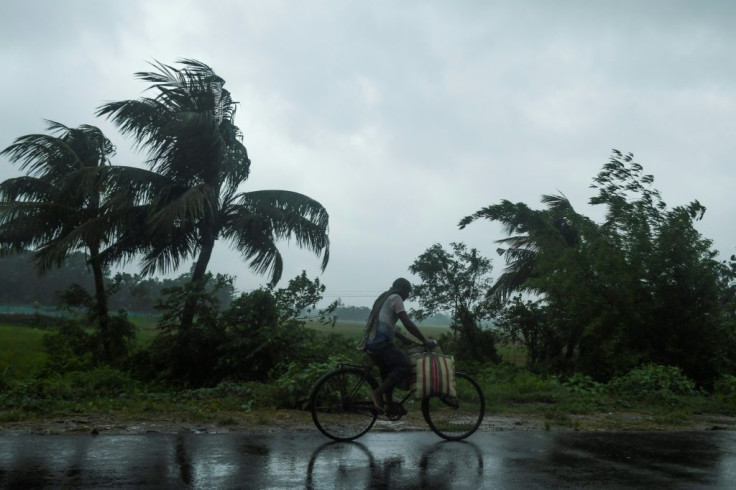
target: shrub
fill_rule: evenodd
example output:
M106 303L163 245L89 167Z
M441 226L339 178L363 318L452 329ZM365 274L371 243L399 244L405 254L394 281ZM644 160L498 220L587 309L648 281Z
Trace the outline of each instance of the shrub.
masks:
M647 402L672 404L681 396L695 395L695 383L684 375L680 367L648 364L630 371L627 375L613 378L608 384L609 391L615 395L624 398Z
M229 382L223 382L212 388L201 388L185 390L176 393L172 398L182 405L186 405L193 401L209 402L218 404L217 410L230 410L248 412L257 407L263 407L272 406L272 386L257 382L237 383ZM156 398L149 394L148 398Z
M298 327L293 331L280 324L276 300L271 292L266 290L256 290L236 298L228 310L224 312L220 321L225 332L225 340L220 347L218 366L221 376L233 379L265 381L270 371L277 365L287 359L289 354L295 352L300 341Z
M559 401L563 394L563 390L559 382L554 378L546 378L522 368L507 364L488 365L477 370L473 376L481 385L486 399L490 402L502 404L507 403L553 403Z
M274 384L276 389L273 394L276 408L288 408L307 409L312 387L319 378L334 368L338 363L348 361L347 357L342 355L333 355L323 361L310 363L306 365L293 362L281 367L283 371L275 380Z
M719 379L715 381L714 388L714 395L718 397L722 398L726 400L731 400L736 403L736 376L730 375L724 375Z
M605 389L605 385L594 380L590 376L579 373L575 373L570 377L563 381L562 385L570 391L579 394L601 394Z
M68 320L58 329L45 335L42 342L47 355L47 360L41 375L47 375L91 368L94 364L94 345L93 337L82 326L78 321Z
M99 367L94 369L79 371L73 371L65 373L60 373L37 380L30 384L29 390L44 398L50 398L74 400L104 396L116 396L121 394L134 392L138 387L138 383L127 374L111 367Z

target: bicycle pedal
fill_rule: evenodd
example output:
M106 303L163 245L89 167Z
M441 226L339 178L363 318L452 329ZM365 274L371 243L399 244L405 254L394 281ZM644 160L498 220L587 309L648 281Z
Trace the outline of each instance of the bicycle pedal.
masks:
M386 415L390 417L400 417L408 413L406 409L400 403L392 402L386 411Z

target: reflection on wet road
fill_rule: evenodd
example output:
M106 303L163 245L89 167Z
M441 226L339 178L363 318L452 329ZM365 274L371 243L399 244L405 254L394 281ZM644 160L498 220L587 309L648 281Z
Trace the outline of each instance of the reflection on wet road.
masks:
M520 488L675 488L732 489L736 480L736 432L626 432L622 433L548 432L499 432L477 433L466 442L442 442L430 432L370 433L355 443L331 443L315 431L311 432L283 433L264 435L237 433L210 435L203 434L83 435L42 436L38 435L0 435L0 488L259 488L357 489L368 488L509 489Z

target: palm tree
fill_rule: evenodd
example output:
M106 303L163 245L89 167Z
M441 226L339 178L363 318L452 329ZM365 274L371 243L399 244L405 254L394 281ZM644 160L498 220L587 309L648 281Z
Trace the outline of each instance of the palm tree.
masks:
M503 199L500 204L488 206L461 220L459 224L460 229L481 218L500 222L509 236L496 242L505 246L496 250L506 259L507 267L488 292L489 298L507 300L515 291L540 292L531 279L539 277L538 260L540 252L559 250L563 248L577 246L581 240L580 229L582 216L576 213L568 199L561 195L542 195L542 201L548 208L543 210L533 210L523 203L513 203Z
M593 284L594 280L583 258L586 239L591 240L597 233L597 226L589 219L577 213L564 195L542 195L542 202L547 209L533 210L523 203L514 203L504 200L499 204L486 207L462 219L459 224L461 229L476 220L482 218L500 222L509 236L496 242L507 246L497 250L506 259L507 268L488 291L487 296L490 300L506 301L515 291L543 295L553 308L557 333L561 343L554 349L564 349L566 360L571 358L583 332L584 324L568 318L570 314L564 288L559 287L560 281L566 277L575 277L580 284Z
M104 214L105 182L95 170L109 165L109 158L115 150L112 144L96 126L83 125L73 129L52 121L47 121L50 134L32 134L21 137L0 153L9 157L12 162L20 162L20 170L27 170L27 175L0 182L0 244L4 252L24 252L31 249L36 267L41 274L56 266L61 266L71 252L83 250L88 253L88 261L93 273L95 288L95 310L106 359L110 359L112 350L104 276L105 267L116 258L109 253L107 262L100 254L105 246L112 241L111 232L100 227L98 219Z
M225 82L208 66L197 60L180 60L181 69L155 62L156 71L137 73L137 78L150 83L156 97L108 103L100 107L96 114L110 118L124 134L134 137L138 147L148 151L147 170L142 170L124 184L148 202L148 232L140 249L143 253L142 270L144 274L175 269L183 260L194 259L191 282L195 287L205 276L215 243L219 239L225 239L242 254L254 271L261 274L270 273L270 284L275 285L282 275L283 261L276 245L278 240L294 238L298 246L306 248L323 257L322 270L326 267L329 257L328 214L320 203L302 194L280 190L239 192L239 187L249 176L250 162L240 131L234 122L237 105L223 86ZM196 309L196 299L191 299L184 306L181 317L182 330L192 325Z

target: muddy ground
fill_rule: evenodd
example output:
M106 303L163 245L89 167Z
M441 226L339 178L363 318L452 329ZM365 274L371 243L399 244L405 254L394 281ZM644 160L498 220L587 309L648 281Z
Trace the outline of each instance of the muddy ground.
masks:
M240 413L222 413L212 420L188 420L184 417L170 414L162 414L130 420L115 414L95 414L0 423L0 434L72 434L76 433L109 434L174 433L184 432L203 433L245 432L262 433L285 431L316 431L308 412L293 410L277 410L272 412ZM597 413L582 415L571 415L552 420L541 417L498 414L487 415L480 429L484 431L563 430L593 431L614 430L736 430L736 417L710 414L692 416L674 421L663 421L655 417L634 413ZM373 430L388 431L429 430L420 413L415 412L398 421L391 421L379 418Z

